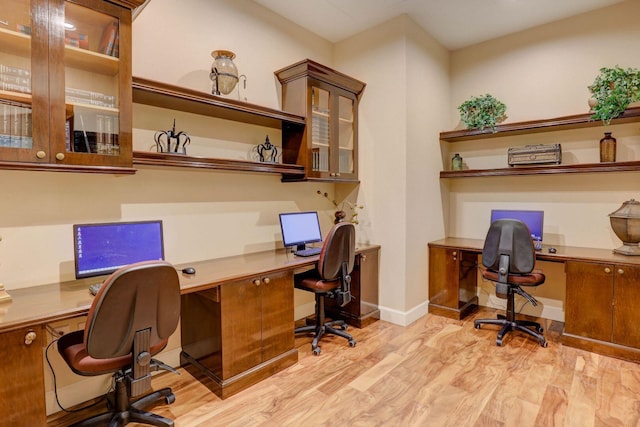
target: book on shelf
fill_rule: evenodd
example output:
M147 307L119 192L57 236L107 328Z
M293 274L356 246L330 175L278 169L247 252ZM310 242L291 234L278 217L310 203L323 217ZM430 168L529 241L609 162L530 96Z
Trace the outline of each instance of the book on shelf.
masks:
M66 32L65 35L65 44L69 46L78 48L87 49L89 48L89 40L88 35L82 34L77 34Z
M21 148L32 148L32 112L30 106L22 104L0 101L0 147Z
M31 27L26 25L21 24L17 24L16 26L16 30L21 33L27 35L31 36Z
M118 38L118 22L115 20L109 23L105 28L102 35L98 48L99 53L113 56L114 50L114 46L116 45Z
M86 121L84 116L79 114L78 117L80 124L80 129L73 129L70 123L69 130L70 143L73 152L91 153L113 155L119 155L119 148L117 130L117 117L105 115L95 115L95 124L92 117L87 117Z
M5 75L9 75L25 77L30 77L30 70L18 67L9 66L4 64L0 64L0 73Z

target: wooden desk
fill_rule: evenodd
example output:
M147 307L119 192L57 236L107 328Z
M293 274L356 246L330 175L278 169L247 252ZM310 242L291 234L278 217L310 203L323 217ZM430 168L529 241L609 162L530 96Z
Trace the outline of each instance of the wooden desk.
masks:
M565 324L563 334L563 342L568 345L612 356L640 362L640 311L636 308L640 300L640 257L620 255L606 249L563 246L555 246L556 254L549 253L546 246L535 255L537 260L564 263L566 276ZM452 318L461 319L477 306L478 255L482 253L483 239L446 238L428 243L429 251L429 312Z
M190 340L204 328L213 334L206 339L219 343L217 351L232 349L233 357L229 359L229 368L234 370L242 381L232 381L232 386L222 381L218 395L226 397L297 361L297 352L294 347L293 282L292 278L295 271L312 267L317 262L318 256L305 258L297 257L285 250L276 250L190 263L176 267L194 266L197 274L190 276L179 273L183 301L182 318L183 349L193 344ZM0 303L0 379L0 411L8 424L29 426L44 425L46 421L43 357L42 348L46 346L45 325L52 322L87 315L93 297L88 293L88 286L102 279L98 277L51 284L9 291L13 300ZM248 335L238 336L229 335L225 324L203 323L207 319L211 320L210 313L204 313L209 317L197 320L184 304L192 299L217 299L222 302L224 319L249 313L260 316L272 312L274 307L285 317L275 321L274 330L279 331L272 339L279 343L271 353L265 353L264 367L258 368L240 364L234 366L234 357L241 357L243 339ZM276 277L280 293L271 298L260 298L261 304L249 303L250 298L243 298L240 288L251 289L245 284L267 277ZM377 258L379 246L369 245L357 248L358 260L364 254L375 253ZM188 361L191 355L183 351L183 360ZM377 272L363 275L377 278ZM377 289L377 282L365 285ZM351 284L359 289L363 283ZM353 301L349 304L360 304L362 301Z

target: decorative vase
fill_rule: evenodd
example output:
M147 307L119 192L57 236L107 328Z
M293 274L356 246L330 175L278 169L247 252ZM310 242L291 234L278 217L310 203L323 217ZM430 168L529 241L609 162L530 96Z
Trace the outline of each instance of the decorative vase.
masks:
M451 169L455 171L459 171L463 170L463 160L459 153L455 153L454 157L452 158Z
M616 148L617 140L611 136L611 132L605 132L604 135L605 135L600 141L600 162L605 163L616 162Z
M210 80L211 79L213 83L212 93L215 95L228 94L233 90L239 80L237 68L233 61L235 55L233 52L225 50L216 50L210 53L214 60L211 66Z
M613 250L613 252L625 255L640 255L640 202L631 199L624 202L620 208L613 213L609 214L611 226L614 232L623 243L621 247Z

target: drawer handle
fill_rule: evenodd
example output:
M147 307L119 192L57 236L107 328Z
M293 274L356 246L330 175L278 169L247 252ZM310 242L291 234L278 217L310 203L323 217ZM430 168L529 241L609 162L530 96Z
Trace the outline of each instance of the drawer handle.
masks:
M259 286L260 285L260 281L259 279L255 279L253 282L253 283L255 286Z
M268 284L270 283L270 279L271 278L267 277L263 279L264 284Z
M455 251L451 254L455 257L457 256L457 252Z
M63 153L59 152L60 153L57 153L55 157L56 157L56 159L60 161L64 160L65 156Z
M37 337L36 333L33 331L29 331L25 336L25 345L31 345L33 342Z
M367 256L365 255L361 255L361 260L362 262L366 261Z
M42 159L46 157L46 153L43 151L39 151L36 153L36 157L39 159Z
M605 269L604 267L604 272L606 273L610 273L611 271L612 270L608 267L606 267Z
M622 275L623 273L624 275L624 270L620 268L620 269L617 270L618 274Z

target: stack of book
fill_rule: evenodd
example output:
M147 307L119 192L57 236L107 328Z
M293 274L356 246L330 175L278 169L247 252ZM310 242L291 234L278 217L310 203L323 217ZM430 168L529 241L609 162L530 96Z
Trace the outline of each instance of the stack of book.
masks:
M115 57L119 57L119 30L118 21L114 20L105 27L97 50L101 53Z
M85 121L85 118L82 114L78 114L74 123L77 126L72 133L70 121L67 122L67 132L68 150L73 139L73 144L72 151L77 152L92 153L110 155L120 155L120 150L118 136L118 118L115 116L103 115L87 116Z
M103 107L115 108L116 104L114 96L92 91L68 87L65 88L66 102L80 104L85 104Z
M26 69L0 64L0 90L27 93L31 93L31 78L30 71Z
M29 105L4 100L0 100L0 147L23 148L31 149L33 145L32 132L32 111Z

